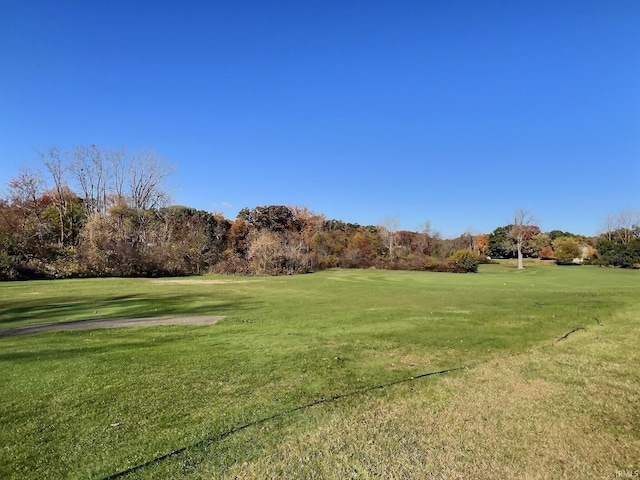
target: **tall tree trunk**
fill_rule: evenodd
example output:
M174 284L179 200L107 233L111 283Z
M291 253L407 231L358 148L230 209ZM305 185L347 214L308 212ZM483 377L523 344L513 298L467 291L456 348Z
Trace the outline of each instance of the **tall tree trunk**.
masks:
M523 264L522 246L521 242L518 242L517 246L518 264L518 269L524 269Z

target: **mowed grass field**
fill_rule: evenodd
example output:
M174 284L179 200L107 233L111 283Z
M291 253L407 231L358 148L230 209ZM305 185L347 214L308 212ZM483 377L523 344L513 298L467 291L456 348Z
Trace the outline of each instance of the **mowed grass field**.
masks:
M0 338L0 478L200 478L207 479L256 478L418 478L612 478L638 475L640 465L640 272L590 267L530 267L522 271L506 265L482 265L477 275L365 270L333 270L298 276L263 278L209 276L175 279L95 279L0 283L0 331L21 326L74 320L192 315L225 315L218 324L207 326L168 326L55 332Z

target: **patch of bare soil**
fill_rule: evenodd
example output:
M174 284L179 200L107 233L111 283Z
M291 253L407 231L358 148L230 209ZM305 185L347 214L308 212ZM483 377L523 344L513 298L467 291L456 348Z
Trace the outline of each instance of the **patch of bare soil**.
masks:
M45 324L21 327L0 331L0 337L22 335L65 330L97 329L112 328L137 327L165 325L212 325L224 317L222 316L187 316L185 317L157 317L126 319L101 319Z

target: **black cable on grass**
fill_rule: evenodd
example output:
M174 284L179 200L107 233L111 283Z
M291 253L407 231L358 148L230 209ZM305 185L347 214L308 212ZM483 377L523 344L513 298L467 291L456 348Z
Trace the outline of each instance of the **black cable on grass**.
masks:
M317 400L294 408L286 411L277 413L267 417L235 427L221 434L199 441L195 443L156 457L144 463L116 473L104 478L103 480L113 480L118 479L163 461L169 458L179 455L189 449L196 448L206 447L227 437L251 427L265 423L271 420L289 415L298 411L325 403L333 402L347 397L412 381L422 378L451 372L465 369L468 366L461 366L448 369L432 372L425 373L407 378L383 384L368 387L351 392Z
M570 335L575 332L581 330L585 330L585 328L583 327L576 327L567 333L563 336L557 339L556 342L558 342L565 339Z

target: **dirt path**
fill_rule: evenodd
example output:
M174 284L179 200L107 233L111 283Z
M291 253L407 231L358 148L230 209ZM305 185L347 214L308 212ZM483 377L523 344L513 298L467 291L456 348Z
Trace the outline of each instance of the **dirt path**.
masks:
M65 330L97 329L112 328L135 327L165 325L212 325L224 317L220 316L188 316L186 317L157 317L130 319L102 319L79 321L55 323L20 327L6 330L0 330L0 337L22 335Z

